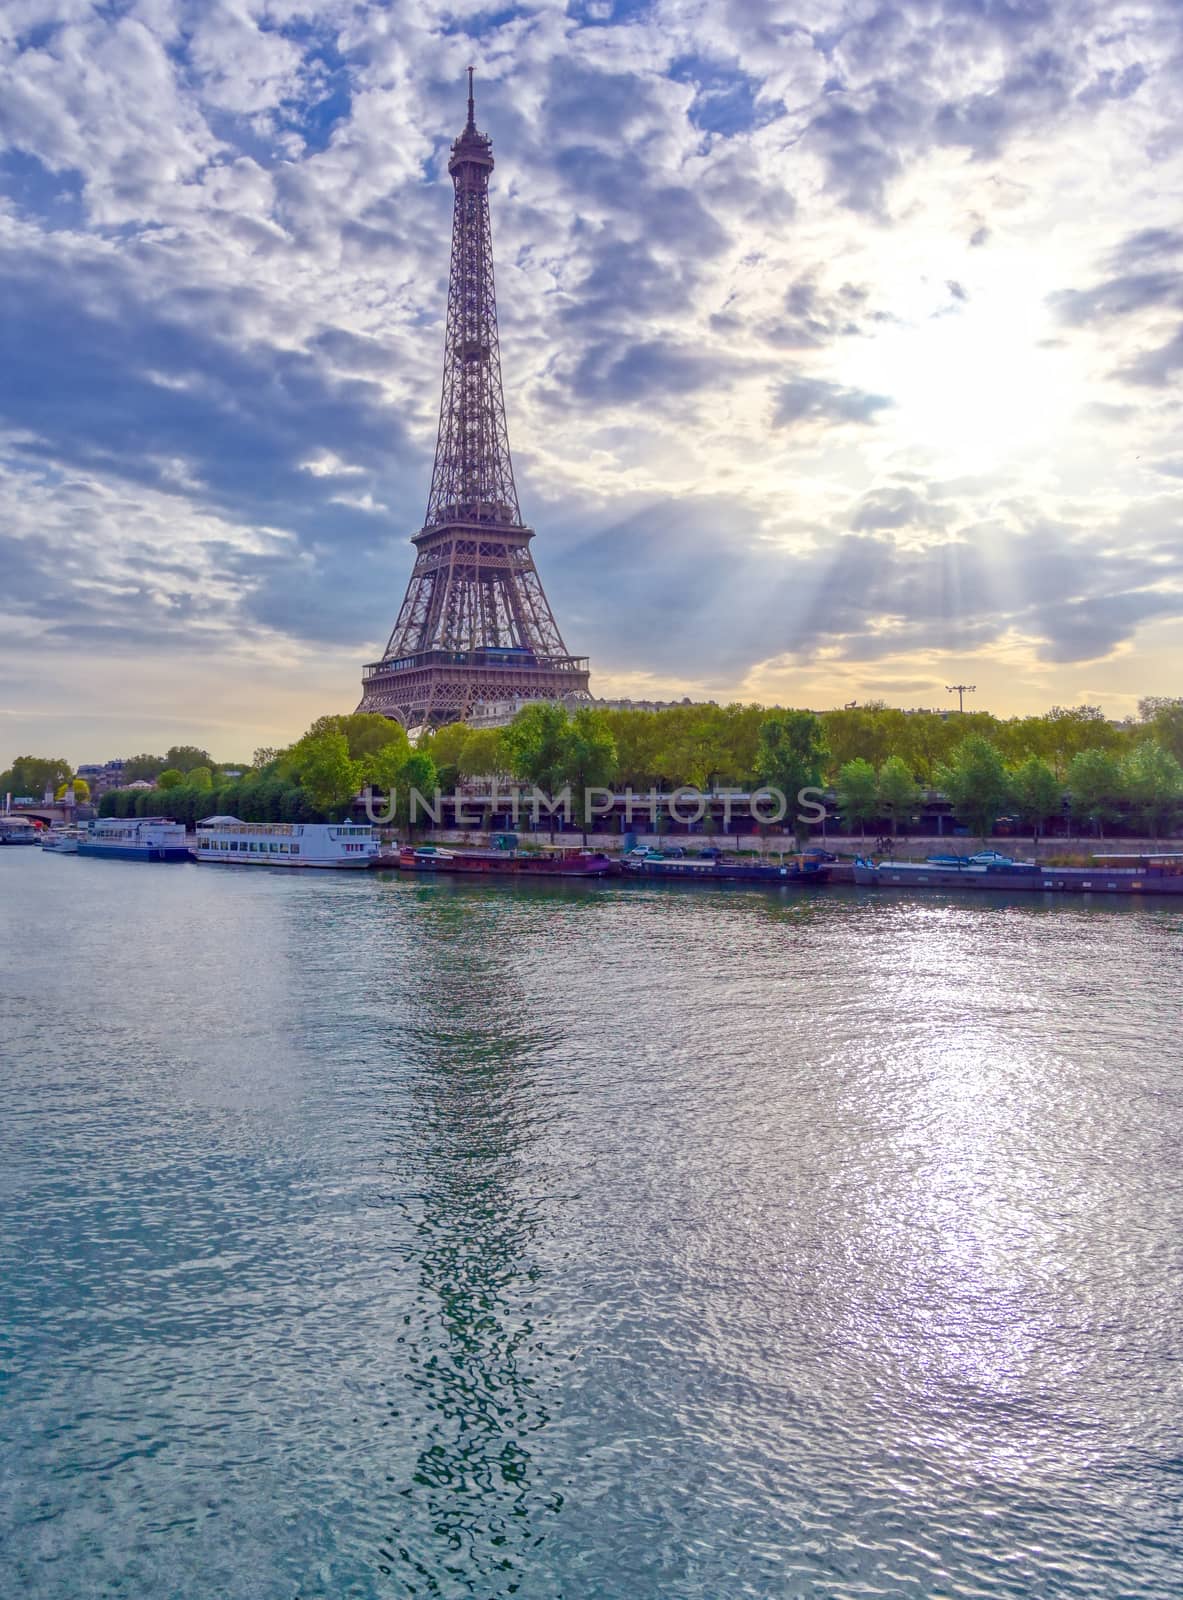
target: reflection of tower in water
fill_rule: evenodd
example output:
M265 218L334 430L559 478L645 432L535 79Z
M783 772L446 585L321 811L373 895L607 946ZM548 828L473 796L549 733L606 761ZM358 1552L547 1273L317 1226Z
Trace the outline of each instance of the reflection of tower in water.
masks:
M534 1315L547 1201L544 1168L535 1168L524 1182L526 1146L538 1135L539 1110L525 1093L537 1062L551 1041L546 1031L529 1023L530 1007L490 938L482 940L481 908L471 900L434 895L418 965L418 1016L405 1043L414 1065L412 1127L399 1127L394 1149L410 1217L418 1289L398 1343L397 1390L418 1400L391 1405L399 1429L417 1448L412 1480L398 1486L405 1506L382 1549L383 1568L403 1578L408 1594L477 1594L487 1599L516 1592L528 1554L535 1566L548 1519L561 1508L562 1496L541 1483L533 1439L550 1421L556 1369ZM504 918L499 919L496 938L505 938Z

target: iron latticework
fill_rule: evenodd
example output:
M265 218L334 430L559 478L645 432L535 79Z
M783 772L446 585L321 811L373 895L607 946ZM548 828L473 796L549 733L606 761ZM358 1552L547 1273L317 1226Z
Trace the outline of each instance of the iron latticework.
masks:
M449 167L455 193L443 383L436 455L424 526L413 538L417 554L410 581L382 660L364 668L361 710L380 712L412 727L465 719L478 705L517 698L563 698L588 692L588 662L568 654L528 549L534 532L522 522L511 462L500 367L488 187L493 161L491 140L476 129L470 68L468 121L453 147Z

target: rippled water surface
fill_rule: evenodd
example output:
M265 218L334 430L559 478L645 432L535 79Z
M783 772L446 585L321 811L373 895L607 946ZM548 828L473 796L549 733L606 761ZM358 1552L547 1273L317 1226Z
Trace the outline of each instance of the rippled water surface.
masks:
M581 1597L1177 1596L1183 1588L1183 910L1164 906L958 902L600 884L503 889L392 877L231 872L62 858L0 849L2 1102L0 1292L0 1595L66 1597Z

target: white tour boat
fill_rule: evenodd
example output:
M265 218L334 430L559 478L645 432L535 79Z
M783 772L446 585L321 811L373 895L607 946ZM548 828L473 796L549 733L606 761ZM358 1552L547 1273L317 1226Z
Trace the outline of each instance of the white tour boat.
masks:
M367 824L341 823L249 823L230 816L214 816L197 823L196 861L231 866L306 867L346 869L370 867L381 852L381 845L373 827Z

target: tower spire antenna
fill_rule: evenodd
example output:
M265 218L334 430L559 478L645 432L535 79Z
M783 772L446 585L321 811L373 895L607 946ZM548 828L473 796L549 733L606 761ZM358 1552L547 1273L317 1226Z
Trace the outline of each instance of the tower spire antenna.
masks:
M468 83L467 119L466 132L475 132L474 87L473 89L474 67L470 64L467 69Z

